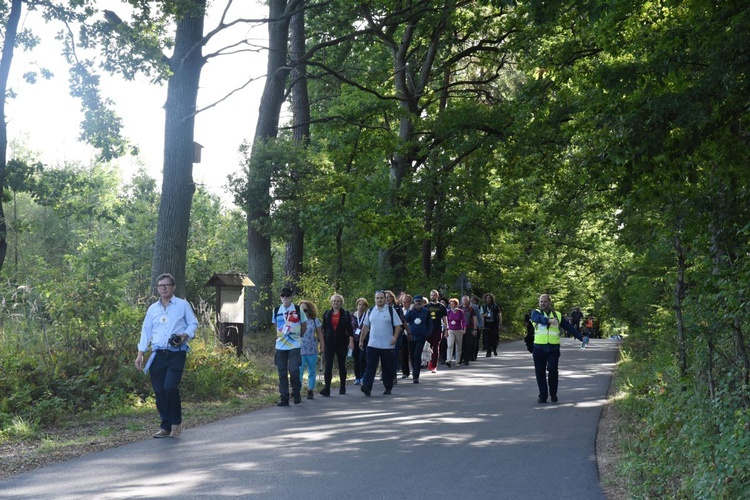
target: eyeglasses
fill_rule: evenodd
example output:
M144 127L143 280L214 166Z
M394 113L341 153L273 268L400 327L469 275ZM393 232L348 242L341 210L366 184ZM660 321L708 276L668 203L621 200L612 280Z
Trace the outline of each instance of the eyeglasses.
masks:
M279 295L283 298L286 297L291 297L291 295L289 294L283 294Z

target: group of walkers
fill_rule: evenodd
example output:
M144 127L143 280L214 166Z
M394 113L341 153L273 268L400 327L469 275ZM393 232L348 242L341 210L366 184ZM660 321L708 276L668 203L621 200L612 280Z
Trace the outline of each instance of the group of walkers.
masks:
M441 363L450 368L468 364L478 359L480 339L484 343L485 357L496 356L503 313L491 293L485 293L481 301L472 295L444 300L435 289L430 292L428 302L423 296L401 293L399 297L389 290L376 290L372 307L365 298L357 298L355 311L350 313L344 307L344 298L336 293L330 299L331 306L321 317L315 304L306 300L294 303L292 289L282 288L280 305L273 310L273 320L277 331L275 359L279 377L280 406L289 406L291 398L295 404L301 403L303 373L308 372L307 399L315 398L318 351L323 351L325 363L322 396L330 396L334 361L338 363L340 381L339 394L346 394L347 358L353 358L355 382L366 396L370 397L379 364L386 395L391 393L400 369L402 379L411 378L413 383L419 384L423 363L433 374ZM160 299L150 306L143 321L135 364L136 369L149 373L161 422L154 438L179 437L182 431L182 408L179 388L190 340L194 338L198 322L188 302L174 295L175 281L173 275L164 273L155 280ZM539 389L538 403L558 402L558 363L560 355L560 334L562 329L586 344L589 337L583 334L560 313L554 310L549 296L544 294L539 297L539 308L527 313L527 345L533 356L536 378ZM145 356L149 348L152 352L146 362Z
M401 379L410 379L418 385L423 366L434 374L440 364L449 367L467 366L478 359L481 341L487 357L496 356L503 313L491 293L485 293L481 300L475 296L445 299L435 289L430 292L428 301L421 295L413 295L403 292L397 297L391 290L376 290L372 307L366 298L358 298L353 312L344 309L344 298L336 293L330 299L331 307L321 316L315 304L306 300L293 303L293 290L284 287L280 293L282 304L273 311L273 320L277 332L275 362L279 377L280 406L289 406L291 399L296 405L302 401L302 383L307 372L307 399L314 399L317 380L318 353L322 352L324 361L323 387L318 393L325 397L330 396L334 362L338 365L339 394L346 394L347 360L352 359L355 383L366 396L370 397L379 364L386 395L390 395L401 371Z

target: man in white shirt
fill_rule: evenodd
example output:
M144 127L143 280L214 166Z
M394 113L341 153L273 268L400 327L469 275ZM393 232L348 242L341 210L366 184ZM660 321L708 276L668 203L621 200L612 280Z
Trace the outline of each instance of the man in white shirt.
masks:
M280 400L277 406L289 406L290 393L289 389L291 377L292 396L295 404L301 403L301 381L300 377L301 355L301 337L305 334L307 317L302 309L292 301L293 291L285 286L280 293L282 304L273 311L273 322L277 331L275 358L275 363L278 372Z
M360 348L366 346L366 369L362 383L361 390L366 396L370 396L379 359L380 360L385 390L383 394L390 395L394 384L393 380L395 373L393 351L402 327L402 322L393 307L386 305L385 292L379 289L375 294L375 305L366 314L360 338Z
M158 277L156 287L161 299L150 306L144 319L135 364L136 368L149 373L155 395L156 406L161 418L160 429L152 436L156 438L179 437L182 429L181 399L179 388L186 360L186 353L189 349L188 341L194 338L198 323L190 305L186 300L174 296L175 280L171 274L163 274ZM144 368L144 354L150 346L153 352Z

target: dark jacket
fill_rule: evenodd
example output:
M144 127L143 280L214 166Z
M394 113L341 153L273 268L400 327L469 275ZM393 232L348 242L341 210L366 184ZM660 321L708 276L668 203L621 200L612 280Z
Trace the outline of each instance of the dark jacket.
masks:
M322 327L324 338L326 343L334 342L336 344L349 344L349 337L353 337L354 333L352 327L351 314L343 308L339 310L341 315L339 320L337 329L334 331L331 319L333 310L331 308L323 314Z
M432 328L433 326L430 312L424 306L420 309L413 308L406 312L405 316L405 320L409 327L411 337L411 341L420 342L418 341L424 342L432 332ZM418 318L420 322L415 322Z

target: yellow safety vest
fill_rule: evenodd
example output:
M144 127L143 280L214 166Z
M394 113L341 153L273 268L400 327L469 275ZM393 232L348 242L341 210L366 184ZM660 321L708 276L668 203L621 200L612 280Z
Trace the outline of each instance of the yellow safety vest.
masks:
M562 314L553 310L548 314L540 310L536 311L548 318L556 318L558 321L558 326L544 325L540 323L534 323L535 331L534 340L534 344L551 344L560 345L560 331L559 324L562 319Z

